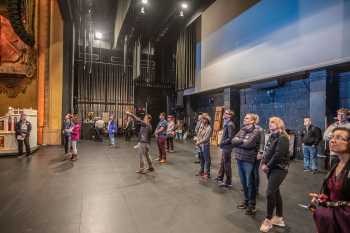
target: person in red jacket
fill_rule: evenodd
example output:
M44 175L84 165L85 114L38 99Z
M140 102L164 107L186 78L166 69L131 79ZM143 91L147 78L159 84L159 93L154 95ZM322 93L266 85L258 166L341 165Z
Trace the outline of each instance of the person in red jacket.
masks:
M80 130L81 126L80 125L79 118L80 117L76 116L73 119L73 123L74 125L72 131L71 137L72 145L72 155L71 159L72 161L76 161L78 158L77 144L80 139Z

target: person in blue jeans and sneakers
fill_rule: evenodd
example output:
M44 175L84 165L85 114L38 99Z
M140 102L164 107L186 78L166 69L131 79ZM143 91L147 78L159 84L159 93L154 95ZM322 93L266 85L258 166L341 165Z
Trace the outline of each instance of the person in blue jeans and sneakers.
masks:
M256 207L256 194L254 178L254 170L260 143L260 130L255 126L257 119L255 114L247 113L244 118L243 123L244 126L241 129L235 136L232 140L233 149L233 153L237 161L238 168L240 180L243 188L244 196L244 201L237 206L238 209L246 209L245 215L254 215L256 212L255 205Z
M110 142L110 146L113 147L115 146L115 135L117 132L117 125L116 123L113 115L111 115L108 123L108 128L107 126Z
M209 179L210 177L211 164L210 149L210 139L212 131L210 124L211 119L209 115L205 113L206 114L202 114L202 119L201 117L202 124L198 132L197 136L196 145L199 149L200 169L200 171L195 175L201 177L205 179Z
M301 132L301 137L303 146L304 164L304 171L309 171L314 172L314 173L318 171L317 160L317 147L322 139L321 129L313 125L311 120L309 117L305 117L307 118L304 118L304 126Z

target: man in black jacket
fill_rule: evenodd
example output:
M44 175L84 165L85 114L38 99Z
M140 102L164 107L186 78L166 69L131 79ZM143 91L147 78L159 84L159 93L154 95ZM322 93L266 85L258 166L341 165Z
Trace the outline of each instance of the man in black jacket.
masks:
M303 145L304 163L304 171L310 171L317 172L318 168L317 163L317 147L322 138L322 136L320 128L316 127L317 126L312 125L311 119L308 117L304 119L304 126L301 132L301 136Z
M20 117L20 122L19 120L16 124L15 133L16 131L16 137L18 144L18 156L22 156L23 152L23 143L25 144L26 150L26 155L29 156L30 156L30 147L29 140L30 134L32 127L30 122L26 120L26 116L23 112Z
M223 187L232 187L232 176L231 159L232 145L231 140L233 139L235 131L235 126L233 122L234 112L230 110L225 110L223 118L224 120L223 133L222 138L220 143L220 147L222 151L222 155L220 167L218 173L216 180L222 188ZM226 173L226 180L224 183L224 177Z

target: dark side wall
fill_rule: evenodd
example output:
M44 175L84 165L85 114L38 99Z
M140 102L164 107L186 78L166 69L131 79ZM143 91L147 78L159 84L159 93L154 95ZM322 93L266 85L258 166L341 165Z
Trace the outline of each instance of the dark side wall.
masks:
M328 119L328 124L334 122L337 108L346 108L350 109L350 65L346 70L338 71L334 68L327 70L310 71L296 80L286 81L281 86L270 88L261 89L247 88L240 88L238 97L234 96L231 97L231 107L239 116L237 120L242 124L242 119L246 113L257 113L260 117L260 125L267 129L268 126L268 119L273 116L281 117L285 122L287 128L295 132L299 130L303 125L303 121L304 117L309 116L313 119L314 123L322 129L326 127L326 119ZM211 117L214 117L215 107L227 105L224 102L225 90L219 90L215 92L204 93L185 98L186 102L190 101L192 113L205 112L209 113ZM211 97L214 101L212 102L208 101ZM238 110L233 108L239 105ZM237 97L240 100L236 101ZM232 88L230 90L237 90Z
M159 120L158 117L161 112L167 112L167 96L171 96L172 95L172 91L170 89L153 87L135 87L135 95L134 99L136 108L140 107L145 108L146 106L146 101L147 103L148 109L148 113L151 114L152 118L152 125L155 127Z
M215 108L219 106L224 106L224 95L223 90L213 92L195 95L190 97L192 112L197 113L201 112L206 113L208 113L212 119L214 119L215 113Z

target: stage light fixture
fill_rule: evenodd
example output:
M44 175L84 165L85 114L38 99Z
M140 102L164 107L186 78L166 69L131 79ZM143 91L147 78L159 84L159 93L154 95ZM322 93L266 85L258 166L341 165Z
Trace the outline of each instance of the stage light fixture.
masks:
M100 32L96 32L95 34L95 38L99 40L103 38L103 34Z
M145 9L146 8L142 7L140 12L141 14L145 14Z
M141 0L141 3L144 4L148 4L148 0Z
M188 8L188 4L184 2L184 3L181 4L181 8L183 9L187 9Z

